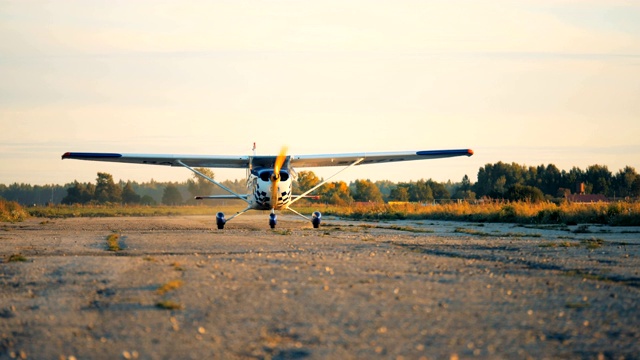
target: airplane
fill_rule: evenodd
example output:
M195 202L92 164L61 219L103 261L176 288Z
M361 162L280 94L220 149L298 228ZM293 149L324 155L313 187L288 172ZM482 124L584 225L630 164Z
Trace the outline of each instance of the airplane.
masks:
M411 151L299 155L287 155L287 148L283 147L278 155L256 156L254 143L254 155L191 155L157 154L106 153L84 152L67 152L62 155L62 159L69 159L154 165L160 165L185 168L225 190L229 195L213 195L197 196L196 200L211 199L239 199L247 202L247 207L228 218L221 212L216 213L216 224L218 229L223 229L227 222L251 210L270 210L269 224L272 229L277 225L276 211L287 210L311 222L314 228L319 228L322 215L319 211L314 211L310 218L291 208L292 204L303 198L319 198L309 194L343 171L358 165L386 163L405 161L445 158L460 156L473 156L473 150L469 149ZM247 170L247 194L239 194L197 170L197 168L243 168ZM292 185L297 176L295 168L322 167L341 166L340 170L302 194L292 195Z

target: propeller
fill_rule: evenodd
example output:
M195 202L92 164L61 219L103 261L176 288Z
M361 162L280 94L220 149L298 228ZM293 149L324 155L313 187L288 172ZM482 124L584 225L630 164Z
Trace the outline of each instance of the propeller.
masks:
M272 186L271 191L271 195L272 199L271 201L272 205L272 209L274 209L277 203L279 195L278 186L280 179L280 171L286 159L288 149L285 145L281 150L279 154L276 158L274 165L273 173L271 177Z

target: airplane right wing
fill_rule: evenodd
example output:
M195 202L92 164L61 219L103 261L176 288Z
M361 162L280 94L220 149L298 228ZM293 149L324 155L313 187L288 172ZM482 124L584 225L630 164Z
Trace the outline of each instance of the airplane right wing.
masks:
M352 164L363 158L357 165L396 162L404 161L421 160L444 158L459 156L473 156L473 150L469 149L458 149L454 150L435 150L413 151L389 152L356 153L336 154L308 155L292 156L290 162L291 165L297 168L302 167L347 166Z

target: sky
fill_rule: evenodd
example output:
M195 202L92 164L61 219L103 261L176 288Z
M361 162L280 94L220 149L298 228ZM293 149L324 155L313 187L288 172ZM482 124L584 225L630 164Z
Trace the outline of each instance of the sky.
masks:
M62 184L74 181L95 182L97 172L108 172L117 180L184 181L192 176L188 169L59 159L67 151L179 154L250 155L254 141L259 155L277 154L283 145L293 154L313 154L473 148L475 156L355 167L338 175L335 180L351 181L357 179L404 181L424 179L459 182L465 174L475 181L479 167L500 161L530 166L553 164L564 170L605 164L613 174L628 165L640 171L640 1L611 0L454 0L252 1L84 0L72 1L0 0L0 183ZM244 170L213 169L218 180L245 178ZM340 168L321 168L309 169L326 178Z

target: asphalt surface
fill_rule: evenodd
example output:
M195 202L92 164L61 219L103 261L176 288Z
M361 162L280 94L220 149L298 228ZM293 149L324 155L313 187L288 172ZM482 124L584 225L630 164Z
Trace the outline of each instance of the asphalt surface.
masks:
M214 359L462 359L473 358L500 359L640 359L640 228L593 226L551 226L525 227L508 224L482 224L428 221L356 222L327 219L319 230L293 217L281 216L277 230L268 229L266 214L238 216L223 231L214 230L213 216L134 218L34 219L14 224L0 224L0 358L49 359ZM119 251L108 251L107 236L116 234Z

